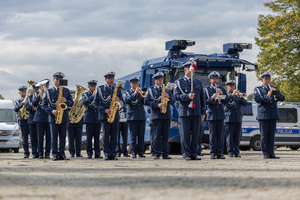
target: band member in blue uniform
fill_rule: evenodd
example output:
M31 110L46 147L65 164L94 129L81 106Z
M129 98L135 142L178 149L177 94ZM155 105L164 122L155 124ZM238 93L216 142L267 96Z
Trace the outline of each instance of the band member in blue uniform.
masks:
M112 99L114 90L117 86L114 83L115 72L109 72L104 75L106 84L104 85L98 86L96 92L94 100L94 105L99 108L100 114L100 118L103 128L103 145L105 157L105 160L119 160L116 156L117 144L117 137L119 125L119 109L117 109L114 120L112 123L108 122L107 116L108 117L112 112L111 108L109 110ZM115 102L122 101L123 101L121 90L117 88L117 94L114 100Z
M144 139L145 129L146 119L146 115L144 107L144 98L141 94L142 90L138 87L139 85L139 78L137 77L133 77L129 79L131 89L128 90L124 92L124 101L127 106L127 121L129 126L131 141L131 150L132 158L136 158L136 157L138 153L139 157L144 158L145 157L144 152Z
M94 104L93 102L96 92L97 80L91 80L87 82L88 84L88 89L90 89L82 94L82 99L83 105L87 106L86 107L86 110L84 118L84 123L86 124L87 144L87 151L88 159L91 159L93 155L92 139L94 138L94 146L95 158L98 159L102 159L100 147L100 139L99 141L100 132L101 128L100 113L98 109Z
M27 123L27 119L23 119L20 114L20 109L24 106L26 106L26 100L24 100L25 96L26 96L26 92L27 88L26 86L22 86L18 88L21 98L15 101L15 106L14 111L17 112L18 112L18 124L20 125L21 129L23 146L24 150L24 158L29 158L30 153L29 151L28 142L29 126Z
M225 120L224 106L222 105L226 104L229 99L224 88L217 86L220 75L218 72L214 71L207 76L210 80L211 85L204 88L204 91L207 108L207 120L209 124L209 140L210 150L211 159L225 159L223 152L224 138L225 140L224 129L224 118ZM226 95L225 99L219 99L218 95Z
M44 154L46 159L50 159L51 143L51 138L50 127L48 121L48 113L43 110L41 106L42 99L44 94L45 94L46 89L48 89L50 80L48 79L44 79L40 81L47 81L44 86L40 87L41 92L35 92L32 99L32 105L36 111L35 112L33 120L36 124L38 141L38 149L39 159L43 159ZM44 152L44 136L45 138L45 155Z
M56 105L58 99L59 91L60 87L63 87L63 94L61 100L61 102L65 103L67 107L72 107L73 105L73 101L72 97L68 88L61 86L60 85L60 80L64 78L64 74L62 72L58 72L54 74L53 75L54 88L49 88L45 93L45 95L42 101L42 108L48 113L48 117L50 126L51 135L52 149L53 161L62 160L69 160L65 155L65 142L66 138L67 124L69 121L68 108L63 111L62 123L60 124L56 124L55 121L55 116L59 115L58 114L58 111ZM59 151L58 148L58 136L59 138Z
M70 156L73 157L75 156L75 152L76 153L76 157L83 157L81 154L81 145L82 139L83 121L83 116L80 121L76 123L72 123L70 119L70 121L67 128L68 130L69 149ZM69 112L75 109L75 108L74 104L71 108L68 108ZM71 95L73 94L75 95L76 90L71 90Z
M194 76L195 70L190 70L191 64L190 60L183 64L185 76L179 79L175 82L174 91L174 95L178 105L178 111L180 126L180 130L181 148L183 156L186 160L202 160L197 157L197 149L198 139L201 120L202 122L205 117L205 113L206 109L204 96L203 91L202 83L200 80L193 78L193 93L191 90L191 80L192 72ZM191 101L195 105L190 108Z
M227 88L228 93L227 94L230 100L225 104L225 132L226 138L227 150L229 157L241 157L239 153L239 147L241 130L242 122L242 115L241 106L247 106L247 101L243 98L243 94L238 91L235 87L235 81L233 80L229 80L231 81L226 82Z
M260 128L261 140L261 146L263 155L265 159L277 159L280 157L275 156L274 149L275 135L276 127L276 123L279 118L279 114L277 105L277 101L285 101L285 96L280 93L276 87L270 86L271 78L271 72L266 72L261 75L263 85L255 88L253 93L254 95L254 100L258 103L257 110L257 115L256 119L258 120ZM272 91L278 91L278 94L272 96Z
M126 117L127 116L126 113L127 111L126 106L127 105L123 104L119 111L120 117L119 126L118 137L117 154L118 157L121 157L121 153L123 153L123 156L126 157L130 157L128 154L127 146L128 134L128 123ZM120 86L121 93L123 94L123 100L124 98L123 87ZM121 149L120 141L121 135L123 142L122 147Z
M26 104L26 110L29 111L29 115L28 118L27 123L29 126L30 135L31 141L32 152L33 158L37 158L39 157L38 150L38 143L37 132L36 123L33 121L35 113L36 112L35 109L32 104L33 94L39 90L39 87L36 87L34 83L33 86L32 84L33 89L27 92L30 92L30 96L27 97Z
M165 89L164 98L169 99L166 109L167 109L165 113L162 113L161 110L163 107L163 103L161 102L164 77L164 74L161 72L157 72L153 77L155 85L148 88L145 98L145 104L151 107L151 119L152 139L152 143L151 150L153 147L154 155L154 159L158 159L162 155L162 159L172 159L169 155L169 148L168 143L170 131L170 125L172 116L171 109L171 105L175 104L175 100L172 94L171 90Z

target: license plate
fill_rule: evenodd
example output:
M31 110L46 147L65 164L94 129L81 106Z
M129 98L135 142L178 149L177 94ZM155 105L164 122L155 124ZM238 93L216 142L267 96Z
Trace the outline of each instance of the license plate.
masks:
M0 142L0 144L6 144L6 142Z

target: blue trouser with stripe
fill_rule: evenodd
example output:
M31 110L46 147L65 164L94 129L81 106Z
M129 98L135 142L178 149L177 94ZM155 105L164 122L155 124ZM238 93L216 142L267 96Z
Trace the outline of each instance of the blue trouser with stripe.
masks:
M261 148L264 156L268 155L271 156L275 155L274 150L275 137L276 125L277 119L270 119L268 120L258 120L260 128L261 140Z

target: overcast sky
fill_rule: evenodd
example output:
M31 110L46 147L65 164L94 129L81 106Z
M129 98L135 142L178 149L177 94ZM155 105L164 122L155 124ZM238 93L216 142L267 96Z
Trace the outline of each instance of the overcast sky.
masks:
M244 42L253 44L253 50L245 50L239 57L254 63L259 50L254 41L254 37L257 37L257 25L258 15L268 13L268 9L263 6L264 0L247 1L243 0L217 0L213 1L201 0L154 0L150 1L136 0L117 1L87 0L11 0L7 1L0 1L0 93L7 99L18 99L18 87L22 85L28 86L27 80L39 81L44 78L52 79L52 74L61 70L69 81L69 89L75 89L75 83L86 87L88 81L92 79L98 80L100 85L104 83L103 74L111 70L117 71L117 78L139 70L144 60L168 55L165 49L165 42L174 39L187 39L196 41L196 46L187 49L192 52L205 54L214 53L222 53L223 43L234 42ZM256 79L254 72L247 74L248 84L247 93L252 93L254 87L260 84Z

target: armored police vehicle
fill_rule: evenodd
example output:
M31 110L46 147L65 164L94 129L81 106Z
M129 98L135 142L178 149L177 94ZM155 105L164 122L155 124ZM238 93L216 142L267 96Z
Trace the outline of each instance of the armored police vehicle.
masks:
M21 138L21 131L17 121L17 116L14 110L14 102L11 100L0 100L0 151L8 151L11 149L16 153L20 152L19 151L20 144Z
M300 145L300 122L299 118L300 114L300 104L294 103L278 103L279 117L275 134L275 146L279 147L282 146L287 146L294 150L299 149ZM260 151L261 149L260 133L258 121L256 120L257 110L257 106L256 102L248 102L247 106L242 108L243 115L242 126L242 138L240 144L241 150L250 150L251 147L255 151Z
M219 81L219 85L224 87L226 82L229 80L236 80L238 84L238 88L241 92L246 93L246 75L239 71L253 71L257 69L257 66L245 60L239 59L239 54L245 49L252 49L252 45L248 43L228 43L223 45L223 53L205 54L195 54L197 53L183 51L189 46L195 45L195 41L183 40L174 40L170 41L166 41L165 48L168 52L167 55L162 57L146 60L141 67L141 70L118 79L119 80L126 80L124 90L130 89L129 79L133 76L137 76L140 77L140 88L147 88L154 85L154 82L152 76L158 72L162 72L165 74L164 81L165 86L169 82L174 83L179 78L184 77L184 71L182 67L183 64L192 59L196 60L197 64L197 68L195 73L194 78L201 80L204 87L205 86L210 85L209 79L207 77L210 72L214 71L218 71L221 76ZM171 128L169 141L170 152L181 149L180 148L179 127L176 106L173 106ZM145 136L146 145L150 144L150 135L149 120L145 123L147 124ZM209 143L207 135L204 135L203 142ZM207 122L203 122L204 129L208 129Z

